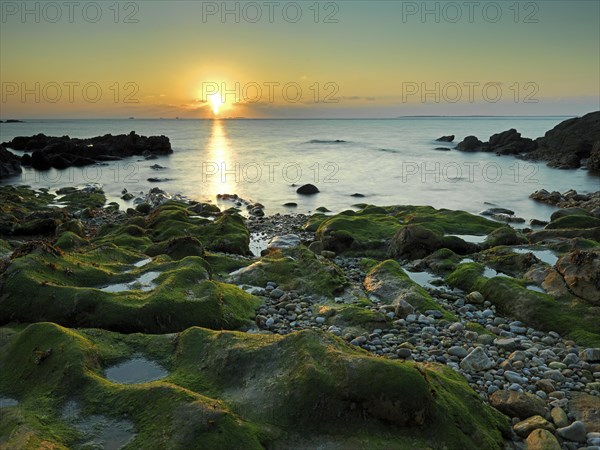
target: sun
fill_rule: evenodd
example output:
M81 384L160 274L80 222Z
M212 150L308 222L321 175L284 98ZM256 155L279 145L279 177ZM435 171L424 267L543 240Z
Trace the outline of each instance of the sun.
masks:
M221 105L223 104L220 93L215 93L208 96L209 101L212 106L214 114L217 115L219 114L219 110Z

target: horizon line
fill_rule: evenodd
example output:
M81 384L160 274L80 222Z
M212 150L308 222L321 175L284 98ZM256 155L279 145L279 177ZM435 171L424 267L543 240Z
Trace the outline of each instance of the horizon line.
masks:
M567 114L561 115L557 114L549 115L518 115L513 115L411 115L387 117L305 117L290 118L286 117L281 118L275 117L249 118L251 117L225 117L203 118L179 117L142 117L138 118L134 117L101 117L79 118L66 117L60 118L26 118L18 119L10 118L8 119L0 118L1 124L12 123L27 123L27 121L62 121L66 120L71 121L100 120L164 120L181 121L244 120L396 120L410 118L503 118L508 117L535 118L581 117L581 115ZM19 121L17 122L7 122L9 121Z

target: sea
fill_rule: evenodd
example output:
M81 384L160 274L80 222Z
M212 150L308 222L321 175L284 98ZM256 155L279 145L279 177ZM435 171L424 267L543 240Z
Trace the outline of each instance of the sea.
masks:
M67 186L102 185L110 201L118 201L123 208L133 206L133 201L120 200L124 189L136 196L157 187L171 194L179 194L193 200L222 203L217 194L235 194L244 199L264 205L266 214L285 213L311 213L321 206L335 212L356 208L361 203L380 205L430 205L436 208L459 209L475 213L494 206L510 209L528 222L532 218L547 220L555 208L531 200L528 195L540 189L563 191L574 189L581 193L598 191L600 179L584 170L561 170L548 168L544 162L533 163L510 156L497 156L492 153L465 153L453 149L465 136L474 135L485 142L493 134L515 127L524 137L537 138L568 117L412 117L395 119L285 120L222 119L218 120L167 119L71 120L28 120L22 123L0 123L0 142L6 142L17 136L27 136L42 133L52 136L88 137L135 132L141 135L164 135L170 138L174 154L150 160L136 157L86 167L40 172L25 168L21 175L2 180L3 184L25 185L53 190ZM314 184L321 192L311 196L297 195L296 188L307 183ZM456 135L454 143L436 142L437 138L444 135ZM295 202L295 207L283 205Z

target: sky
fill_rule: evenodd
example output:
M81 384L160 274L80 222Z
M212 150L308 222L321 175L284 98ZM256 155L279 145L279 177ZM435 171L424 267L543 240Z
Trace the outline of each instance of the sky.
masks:
M0 119L55 118L201 118L224 117L270 118L371 118L417 115L578 115L600 109L600 1L417 1L278 1L236 2L167 1L29 2L1 0L0 5Z

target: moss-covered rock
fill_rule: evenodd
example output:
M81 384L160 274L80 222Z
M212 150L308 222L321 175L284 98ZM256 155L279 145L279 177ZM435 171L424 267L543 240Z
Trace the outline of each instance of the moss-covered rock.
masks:
M69 330L50 323L37 323L17 333L0 350L0 393L19 400L19 405L6 409L0 418L0 426L7 447L36 448L43 442L56 448L68 448L81 444L81 434L65 419L64 411L69 402L77 402L83 417L102 417L132 421L134 432L126 448L268 448L309 447L316 442L334 442L343 448L407 449L418 447L479 449L502 449L502 432L508 431L508 419L484 404L460 375L441 365L420 365L377 358L334 337L320 332L305 331L285 336L261 336L191 328L176 336L121 335L99 330ZM167 369L169 375L161 380L131 385L114 383L104 378L104 369L141 353L147 355Z
M295 290L302 293L332 297L343 289L345 283L342 272L328 260L315 254L302 245L294 248L272 250L269 254L263 257L258 261L231 274L230 281L239 284L247 284L264 287L268 281L275 281L282 290Z
M82 247L88 244L87 240L74 233L70 231L66 231L61 234L55 243L56 247L64 251L73 251Z
M204 248L199 240L190 236L185 236L183 237L175 237L157 244L151 245L146 251L146 255L155 256L162 254L168 255L172 260L179 260L189 256L195 256L204 257Z
M399 221L389 215L384 208L371 208L367 207L357 212L349 210L327 218L321 221L316 232L318 237L323 243L325 249L338 253L349 252L367 252L383 254L389 240L401 226Z
M582 300L572 296L567 300L558 300L546 294L533 291L526 289L520 281L506 277L497 277L489 278L483 277L484 267L477 263L467 263L461 265L445 279L450 285L468 291L478 291L484 295L485 299L490 301L497 307L498 311L516 318L531 326L547 331L555 331L583 345L592 346L600 346L600 333L597 325L600 321L600 312L595 308L591 308Z
M89 187L88 188L80 189L70 187L58 190L57 193L58 197L56 201L67 206L72 209L76 209L76 210L89 208L91 209L103 207L106 201L106 197L102 189Z
M527 237L522 233L508 226L503 226L492 231L486 238L483 244L483 248L492 248L498 246L523 245L528 243Z
M544 227L548 230L559 229L586 229L600 227L600 219L592 216L586 215L567 215L559 218L550 222L549 224Z
M0 323L16 320L25 322L36 321L52 321L68 326L82 326L99 327L127 332L140 331L154 333L180 331L190 326L197 325L219 329L234 329L248 323L260 301L235 286L209 280L208 263L199 257L189 257L175 263L159 259L140 268L133 266L142 256L115 246L106 245L86 252L68 253L62 255L36 250L14 260L0 280Z
M396 304L402 300L406 301L418 311L423 312L427 310L440 310L447 320L456 320L456 316L446 310L433 299L426 290L410 279L399 264L393 260L387 260L378 264L370 270L365 278L363 285L365 289L369 294L374 295L379 298L382 302L390 304Z
M463 234L485 235L502 225L479 216L472 215L463 211L439 210L426 206L399 206L381 207L362 204L357 212L349 210L332 216L317 214L311 217L305 228L317 232L317 236L323 243L326 250L331 250L337 253L356 254L362 256L384 257L388 253L387 248L394 235L398 236L406 225L418 226L418 230L427 230L430 237L435 237L438 244L430 253L440 248L447 247L458 253L465 254L478 250L476 245L465 242L459 238L444 235Z

